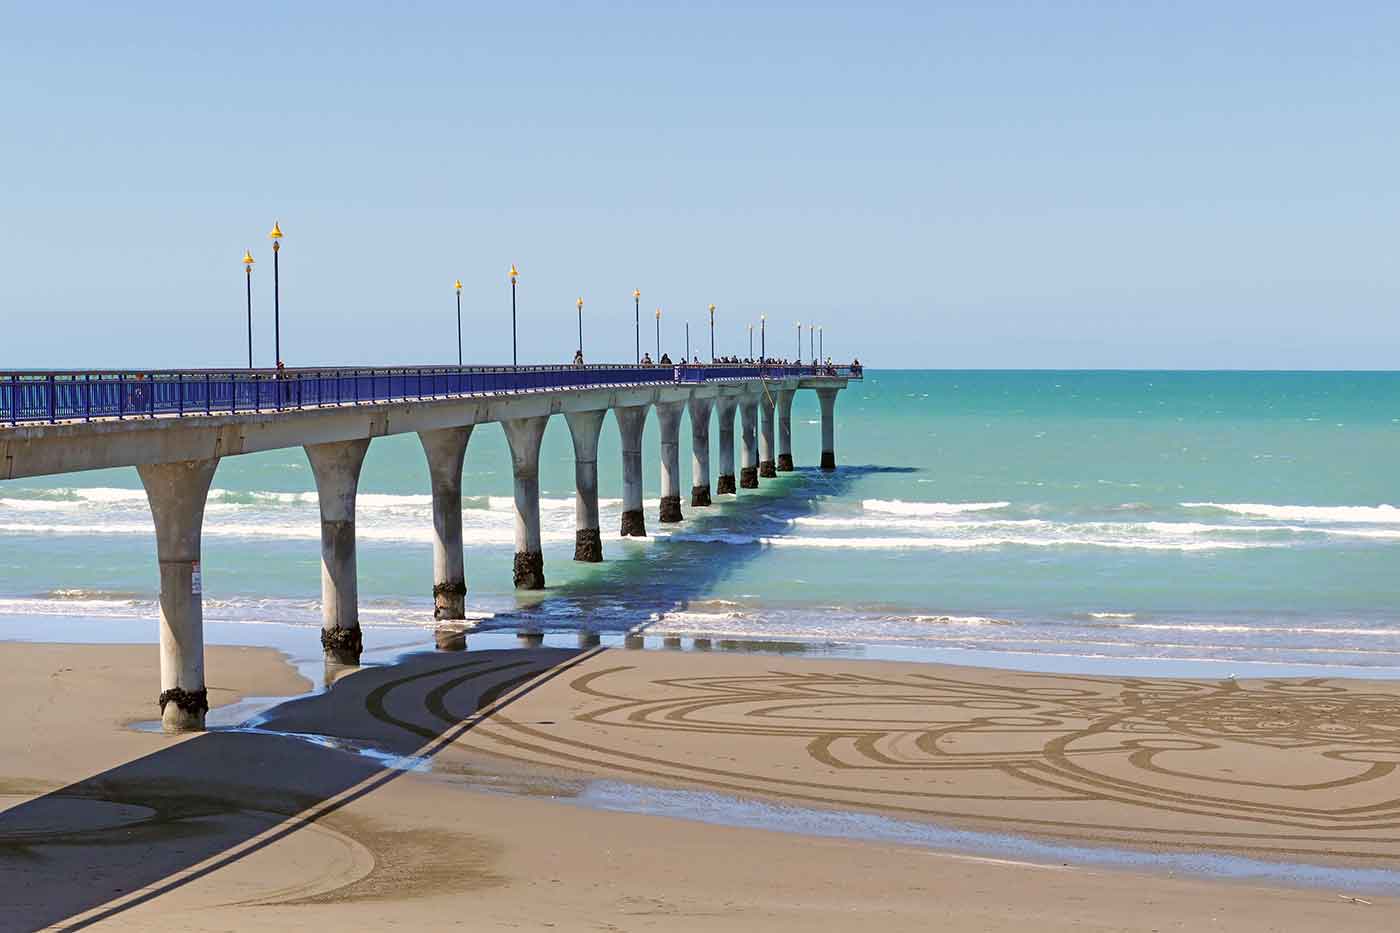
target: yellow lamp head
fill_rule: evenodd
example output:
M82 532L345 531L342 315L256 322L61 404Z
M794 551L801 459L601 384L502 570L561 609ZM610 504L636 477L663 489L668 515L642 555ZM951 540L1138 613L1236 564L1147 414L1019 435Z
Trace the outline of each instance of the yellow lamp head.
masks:
M658 321L662 315L661 309L658 307L655 312L655 317Z
M255 261L251 254L250 250L245 250L245 255L242 260L243 263L246 269L250 272Z
M581 310L584 304L583 300L580 296L576 302L577 308Z
M454 281L455 289L459 294L463 286L460 279Z
M712 318L716 308L715 304L712 303L708 305L708 310Z
M267 235L274 240L280 240L284 235L280 229L280 222L275 222L272 231Z
M761 317L761 322L766 322L766 314L763 314L759 317Z
M509 277L513 284L515 282L518 276L518 271L515 265L512 262L509 272Z
M634 289L633 295L634 299L639 299L640 295L640 289Z

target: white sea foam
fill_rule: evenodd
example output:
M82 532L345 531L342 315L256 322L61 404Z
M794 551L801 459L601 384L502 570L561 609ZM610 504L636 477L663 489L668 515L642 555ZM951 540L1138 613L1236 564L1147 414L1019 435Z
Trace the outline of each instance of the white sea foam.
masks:
M1088 614L1092 618L1102 620L1128 620L1136 618L1135 613L1129 612L1092 612Z
M1256 518L1265 518L1283 521L1400 524L1400 508L1386 504L1375 506L1306 506L1251 503L1181 502L1181 507L1191 509L1211 509Z
M1010 502L973 502L959 503L937 502L910 502L902 500L889 500L867 499L862 501L862 507L865 511L907 515L948 515L962 513L1003 509L1009 506Z

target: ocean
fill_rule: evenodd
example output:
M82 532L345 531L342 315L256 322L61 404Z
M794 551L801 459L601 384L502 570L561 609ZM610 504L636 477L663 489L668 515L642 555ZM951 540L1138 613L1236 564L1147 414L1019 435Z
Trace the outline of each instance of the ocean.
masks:
M820 444L817 399L800 391L792 411L796 471L709 509L684 508L686 523L664 527L656 520L659 473L656 417L649 417L645 446L648 540L619 539L621 468L617 425L605 422L599 461L605 564L574 564L573 453L562 417L550 422L540 459L546 592L517 595L510 585L513 547L510 459L500 426L478 426L469 445L464 480L468 613L481 632L628 632L782 651L824 651L1068 669L1115 663L1247 673L1272 670L1389 674L1400 666L1400 410L1400 373L870 371L836 402L836 473L816 470ZM134 468L0 483L0 634L83 641L104 628L155 637L157 577L152 522ZM256 624L304 630L311 646L319 623L319 526L313 482L303 451L291 449L224 459L214 481L204 526L203 569L209 640L257 641ZM416 436L375 439L365 464L358 503L359 583L367 642L432 642L431 524L426 465ZM688 429L682 427L682 487L689 486Z

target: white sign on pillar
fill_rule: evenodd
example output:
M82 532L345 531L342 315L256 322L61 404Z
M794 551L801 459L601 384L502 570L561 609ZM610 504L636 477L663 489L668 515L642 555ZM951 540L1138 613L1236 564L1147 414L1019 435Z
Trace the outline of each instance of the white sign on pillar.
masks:
M199 561L192 561L191 590L191 595L202 595L202 575Z

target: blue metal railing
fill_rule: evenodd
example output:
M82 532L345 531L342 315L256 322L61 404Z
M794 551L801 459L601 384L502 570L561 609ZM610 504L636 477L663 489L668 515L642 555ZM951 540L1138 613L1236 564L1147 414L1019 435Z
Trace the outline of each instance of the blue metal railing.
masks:
M0 424L197 415L272 411L352 404L423 400L458 396L596 387L766 379L826 375L860 379L860 368L729 364L686 366L424 367L257 370L0 372Z

